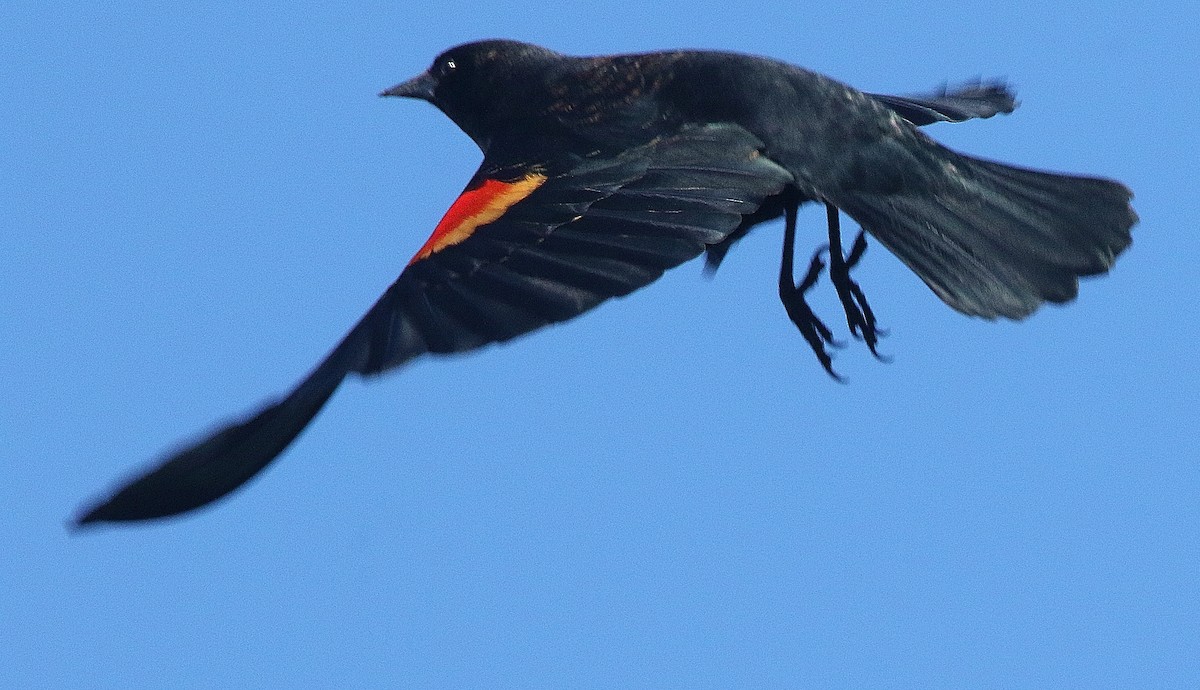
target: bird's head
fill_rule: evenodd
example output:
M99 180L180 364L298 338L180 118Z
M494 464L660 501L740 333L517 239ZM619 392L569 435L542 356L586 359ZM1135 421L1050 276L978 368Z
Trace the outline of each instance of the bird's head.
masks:
M528 114L528 96L534 97L534 90L543 83L544 72L563 58L559 53L530 44L507 40L488 40L461 45L443 52L426 71L415 77L383 91L380 95L422 99L434 104L483 148L496 128L509 117L502 109L505 104L521 105Z

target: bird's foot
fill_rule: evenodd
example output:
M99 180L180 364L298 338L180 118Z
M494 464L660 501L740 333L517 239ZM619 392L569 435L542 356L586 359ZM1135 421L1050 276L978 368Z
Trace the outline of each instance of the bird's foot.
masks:
M886 336L887 331L878 327L875 316L860 286L850 276L850 272L858 263L866 249L867 244L864 231L860 231L847 255L843 256L840 246L830 246L830 279L834 286L845 313L849 330L854 337L865 342L871 353L880 361L891 361L888 357L881 355L876 348L880 337Z
M779 288L780 298L790 319L796 326L812 350L827 373L837 381L844 380L832 369L832 359L825 345L841 348L843 344L833 338L832 332L815 314L805 300L805 295L816 283L825 266L820 254L826 249L823 247L815 253L805 276L800 283L794 284L789 280L781 280Z

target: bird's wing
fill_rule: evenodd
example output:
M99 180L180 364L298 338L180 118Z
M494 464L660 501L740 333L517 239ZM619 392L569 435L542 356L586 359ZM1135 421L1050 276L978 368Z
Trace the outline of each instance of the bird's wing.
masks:
M358 371L371 374L396 365L424 352L456 352L511 338L550 323L569 319L611 297L626 294L657 279L665 270L697 256L710 244L721 241L768 197L781 191L793 177L758 152L762 142L731 124L692 128L610 158L584 158L557 175L536 165L504 166L498 179L485 165L419 253L373 311L377 314L370 325L371 355Z
M504 340L580 314L611 297L624 295L657 279L665 270L700 254L707 245L724 239L749 214L792 181L792 175L759 153L763 143L732 124L691 127L609 158L598 155L531 161L489 157L400 276L335 349L289 394L242 421L229 424L139 476L78 518L78 523L151 519L182 513L210 503L242 485L278 456L302 431L349 373L374 374L400 365L420 354L461 352ZM490 150L505 150L502 141Z
M1015 96L1003 82L979 82L958 87L952 90L946 88L930 94L918 96L895 96L879 94L867 94L918 127L939 122L960 122L977 118L988 118L1000 113L1011 113L1016 107Z

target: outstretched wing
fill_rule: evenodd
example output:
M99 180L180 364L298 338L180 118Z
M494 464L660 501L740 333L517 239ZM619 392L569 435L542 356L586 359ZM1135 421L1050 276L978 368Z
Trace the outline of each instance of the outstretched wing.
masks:
M349 373L375 374L398 366L423 353L461 352L509 339L548 324L572 318L611 297L624 295L657 279L667 269L700 254L708 244L720 242L769 197L779 193L793 180L789 173L760 154L761 141L732 124L688 128L613 157L589 156L540 161L487 160L401 275L335 349L292 392L243 421L230 424L135 479L78 518L78 523L151 519L173 515L203 506L235 490L265 467L298 436Z
M988 118L1001 113L1011 113L1016 107L1015 96L1003 82L981 82L963 85L951 90L944 87L939 91L923 96L897 96L878 94L868 94L913 124L922 126L938 122L960 122L977 118Z
M460 225L435 234L373 310L385 316L370 323L371 355L358 371L370 374L395 366L423 352L457 352L508 339L547 324L569 319L613 296L624 295L657 279L664 271L698 255L708 245L722 240L768 197L781 191L792 179L789 173L759 154L760 142L740 128L722 125L692 128L613 158L583 158L558 176L532 165L503 168L506 179L496 180L485 168L447 215L449 219L459 205L489 208L483 199L491 198L509 206L491 224L475 227L472 213L464 213ZM515 203L509 193L523 195Z

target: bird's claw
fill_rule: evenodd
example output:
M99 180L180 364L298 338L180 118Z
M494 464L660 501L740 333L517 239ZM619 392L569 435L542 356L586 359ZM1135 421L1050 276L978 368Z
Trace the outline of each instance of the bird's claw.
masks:
M826 265L821 259L821 254L827 249L823 246L814 254L807 272L799 284L793 285L789 281L780 283L780 298L790 319L795 325L811 348L824 369L831 377L840 382L845 381L832 369L832 359L826 346L837 348L845 347L843 343L834 339L832 332L815 314L805 300L805 295L817 282Z
M878 340L887 334L886 330L878 327L875 316L860 286L850 276L850 270L855 267L863 255L867 245L864 231L860 231L847 255L841 255L840 247L830 246L830 277L845 312L849 329L853 337L865 342L872 355L883 362L891 359L880 354L877 349Z

